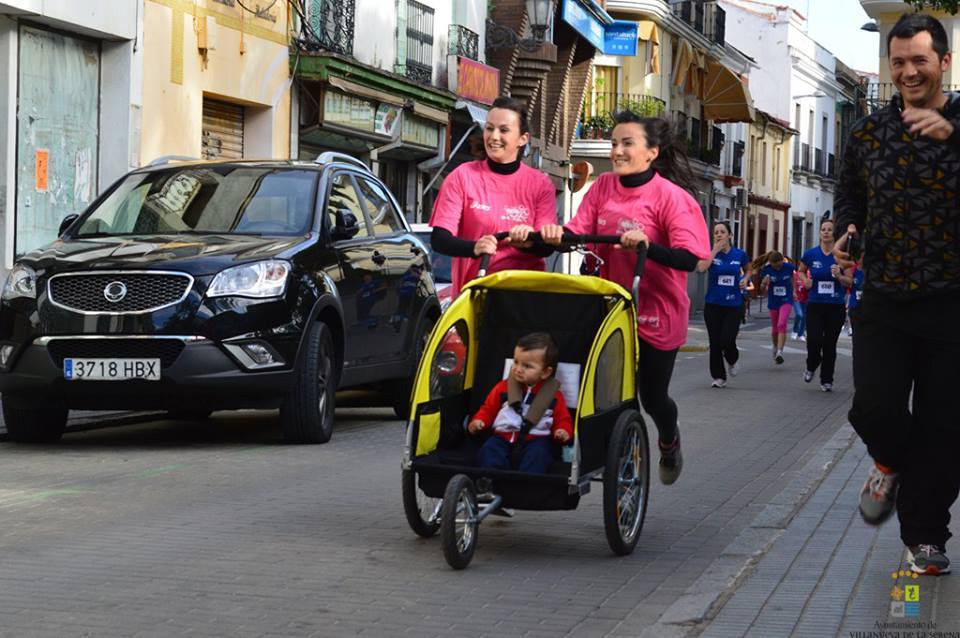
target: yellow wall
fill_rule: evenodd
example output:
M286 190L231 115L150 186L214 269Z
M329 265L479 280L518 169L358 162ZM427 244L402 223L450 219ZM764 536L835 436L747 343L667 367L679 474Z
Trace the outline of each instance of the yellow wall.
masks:
M275 22L256 17L237 6L231 7L209 0L146 0L144 15L144 72L141 152L141 164L163 155L174 154L200 157L203 95L246 106L244 156L264 158L286 158L290 156L290 103L287 2L278 2L270 13L276 17ZM216 49L208 51L205 64L197 45L197 28L211 15L216 25L212 30Z

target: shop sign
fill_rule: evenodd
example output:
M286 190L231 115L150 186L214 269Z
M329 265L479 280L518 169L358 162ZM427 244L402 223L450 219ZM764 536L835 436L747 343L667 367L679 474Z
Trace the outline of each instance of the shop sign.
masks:
M328 88L325 92L324 99L324 122L364 131L373 132L374 128L376 111L375 102L362 98L338 92Z
M562 18L567 23L598 50L604 50L604 26L592 13L587 11L577 0L563 0L562 9Z
M456 62L448 64L448 85L453 92L465 98L484 104L491 104L499 95L499 70L464 57L455 56Z
M402 113L400 107L384 103L381 103L377 109L375 119L374 132L390 137L394 137L399 127Z
M402 131L401 138L405 142L433 148L439 147L439 125L429 120L408 114L405 114L402 120Z
M604 54L618 56L636 56L638 45L638 26L636 22L628 21L615 21L614 23L605 26L604 35L604 45L603 50Z

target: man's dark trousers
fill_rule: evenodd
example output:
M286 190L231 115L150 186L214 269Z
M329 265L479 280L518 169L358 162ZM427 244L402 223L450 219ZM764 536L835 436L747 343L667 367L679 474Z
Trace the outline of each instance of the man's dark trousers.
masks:
M864 310L868 298L864 295L864 306L854 311L857 323L853 336L853 366L855 393L849 419L875 461L900 473L901 481L897 504L902 540L906 545L933 544L944 545L949 537L950 508L960 492L960 355L960 342L940 340L909 332L909 319L892 315L887 309L881 320ZM944 327L955 331L959 326Z

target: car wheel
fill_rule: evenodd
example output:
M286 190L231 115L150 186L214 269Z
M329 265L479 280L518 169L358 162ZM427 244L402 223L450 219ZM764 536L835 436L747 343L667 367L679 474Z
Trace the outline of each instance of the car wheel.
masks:
M67 408L23 408L11 406L5 399L2 404L3 416L9 439L15 442L32 443L57 442L65 431L68 413Z
M333 338L330 330L323 322L314 322L310 328L305 349L292 390L281 406L280 417L285 440L290 443L304 443L308 444L325 443L331 438L333 428L335 397L339 374Z
M408 377L391 381L388 388L388 393L391 405L397 418L406 419L410 417L410 404L413 385L422 355L428 343L437 319L432 317L426 317L419 327L414 343L415 350L414 355L414 368Z

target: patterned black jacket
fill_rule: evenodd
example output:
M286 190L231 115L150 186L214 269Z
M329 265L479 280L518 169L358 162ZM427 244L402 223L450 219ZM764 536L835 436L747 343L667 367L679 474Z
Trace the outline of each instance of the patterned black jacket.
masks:
M858 121L847 140L835 200L837 238L843 234L850 223L857 225L863 241L865 278L863 290L881 294L892 301L907 301L952 292L960 292L960 93L949 93L942 113L954 126L954 134L945 142L909 133L901 118L901 103L899 95L885 108Z

